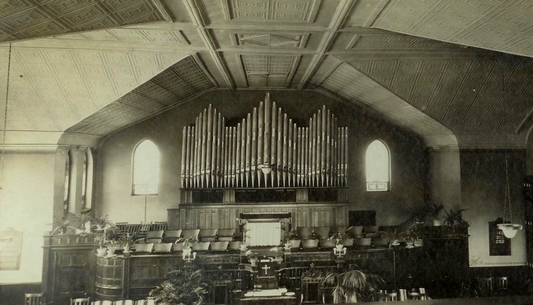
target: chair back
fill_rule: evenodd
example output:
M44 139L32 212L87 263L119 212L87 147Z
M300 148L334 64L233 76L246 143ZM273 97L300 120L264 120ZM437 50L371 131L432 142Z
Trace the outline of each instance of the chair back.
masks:
M168 253L172 252L172 249L173 243L155 243L154 246L154 253Z
M493 290L493 278L491 277L487 277L489 278L478 278L478 284L481 297L482 296L489 296L492 294Z
M85 297L83 298L78 298L70 299L70 305L90 305L90 299L89 297Z
M25 293L25 305L40 305L44 303L43 300L43 293Z
M220 237L233 237L235 235L235 231L237 231L233 228L234 229L219 229L217 233L219 234L216 234Z
M183 229L182 232L182 236L185 238L189 238L198 239L198 234L199 236L200 229Z
M165 236L165 238L171 238L175 239L173 240L174 242L177 238L181 237L182 231L181 229L177 230L166 230L164 234Z
M113 302L108 300L105 300L101 302L101 305L113 305Z
M380 301L385 302L390 302L397 301L397 294L396 292L392 292L390 293L383 293L380 298Z
M506 277L495 277L494 279L494 283L495 289L500 290L504 290L508 288L508 278Z
M135 247L135 253L151 253L154 246L154 244L152 243L149 243L145 244L136 244Z
M116 302L115 300L115 305L134 305L134 301L130 300L117 300Z
M164 230L162 231L167 230L168 226L168 222L160 222L156 221L151 227L151 231Z
M164 231L165 230L158 230L156 231L150 231L146 232L146 238L149 239L154 239L156 238L161 239L163 237Z

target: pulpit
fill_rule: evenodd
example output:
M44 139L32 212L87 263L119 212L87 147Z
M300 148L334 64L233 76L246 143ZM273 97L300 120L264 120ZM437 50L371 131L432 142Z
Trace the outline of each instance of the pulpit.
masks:
M257 263L257 271L254 275L254 289L277 289L278 287L277 271L279 268L279 263L274 260L270 258L266 258L262 259L259 259Z

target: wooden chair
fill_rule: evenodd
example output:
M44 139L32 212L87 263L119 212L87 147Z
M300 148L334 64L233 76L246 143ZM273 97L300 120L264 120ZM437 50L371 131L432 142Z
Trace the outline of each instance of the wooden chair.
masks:
M124 233L127 232L128 222L116 222L116 224L115 224L120 233Z
M167 230L168 226L168 222L160 222L156 221L151 227L151 231Z
M25 293L25 305L39 305L44 304L43 295L43 293Z
M113 305L113 302L108 300L103 300L105 301L101 301L101 305Z
M78 298L70 299L70 305L90 305L90 297L85 297L81 298Z
M397 294L396 292L392 292L390 293L383 293L380 298L380 301L385 302L390 302L397 301Z
M117 300L116 302L115 300L115 305L134 305L134 301L130 300Z
M164 234L163 242L176 242L181 236L182 230L166 230Z
M487 277L489 278L478 278L478 284L480 295L481 296L491 296L493 292L493 278L491 277Z
M199 232L199 237L201 241L216 241L217 235L217 229L201 229Z
M495 277L494 280L494 287L496 294L501 295L505 295L507 294L508 284L508 278L506 277Z

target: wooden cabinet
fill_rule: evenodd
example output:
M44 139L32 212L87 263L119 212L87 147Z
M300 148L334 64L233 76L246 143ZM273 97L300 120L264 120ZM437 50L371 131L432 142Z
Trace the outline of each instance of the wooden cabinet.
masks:
M94 236L90 235L85 236L75 235L61 235L57 236L45 236L44 251L42 290L47 295L47 299L55 304L67 304L70 298L75 297L79 297L92 294L94 285L94 266L95 260L94 249L95 245L94 240Z

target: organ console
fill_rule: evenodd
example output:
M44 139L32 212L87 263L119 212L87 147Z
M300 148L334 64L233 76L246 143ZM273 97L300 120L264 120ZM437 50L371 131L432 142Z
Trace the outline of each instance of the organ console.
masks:
M271 100L268 92L264 100L235 126L225 126L226 119L211 105L196 116L194 126L185 126L183 130L181 178L183 188L197 189L222 188L317 187L338 187L347 185L348 155L348 128L338 126L336 117L324 106L315 113L308 121L308 126L299 126Z

